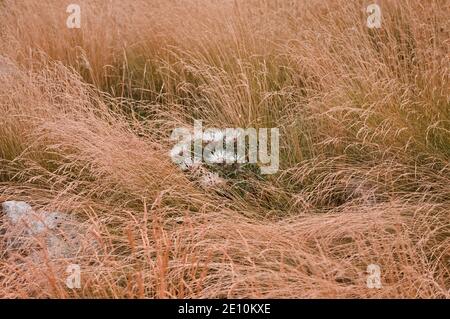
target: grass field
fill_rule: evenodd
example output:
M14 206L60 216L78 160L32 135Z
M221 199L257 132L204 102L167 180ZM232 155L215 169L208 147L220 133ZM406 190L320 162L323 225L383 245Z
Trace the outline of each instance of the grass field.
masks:
M32 258L22 249L9 248L0 240L0 298L91 298L449 298L450 290L450 2L445 0L376 0L382 10L382 28L367 28L367 7L372 1L304 0L72 0L4 0L0 2L0 201L17 200L29 202L33 207L70 213L87 227L97 243L95 252L81 249L73 257L53 259L38 249L43 258ZM191 126L195 118L203 121L205 127L280 128L280 169L276 174L264 175L249 165L237 171L216 170L223 183L206 186L198 181L198 173L179 170L168 154L173 144L169 138L174 127ZM81 289L68 289L64 270L67 264L80 264L82 282ZM67 7L73 1L81 6L81 29L66 27ZM367 266L373 264L380 266L382 288L367 288Z

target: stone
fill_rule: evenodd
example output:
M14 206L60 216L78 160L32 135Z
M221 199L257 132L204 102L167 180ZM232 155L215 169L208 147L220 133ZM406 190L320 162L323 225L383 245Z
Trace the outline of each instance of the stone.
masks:
M47 255L51 258L69 258L76 257L77 253L83 248L83 240L87 233L87 229L71 215L59 212L39 211L35 211L28 203L21 201L8 201L1 204L4 213L3 224L4 224L6 243L7 247L11 249L18 249L23 251L30 250L30 255L38 256L43 248L47 249ZM92 237L90 237L87 244L92 248L96 249L96 244ZM45 247L36 243L44 241ZM31 251L29 247L34 247Z
M20 201L8 201L3 203L2 204L2 208L5 214L7 220L14 224L15 224L19 223L22 219L30 213L32 212L32 207L28 204L26 202Z
M28 235L34 235L42 233L48 229L55 229L65 221L70 219L67 214L56 212L49 212L43 211L39 212L35 212L30 205L22 201L7 201L2 204L2 208L5 213L5 224L10 224L16 227L23 227Z

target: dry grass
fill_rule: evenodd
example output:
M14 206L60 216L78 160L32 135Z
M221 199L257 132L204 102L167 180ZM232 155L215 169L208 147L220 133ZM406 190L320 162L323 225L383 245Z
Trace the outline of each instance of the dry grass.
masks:
M367 1L246 0L82 1L82 29L70 30L65 27L67 1L22 1L0 0L0 200L25 200L38 207L69 212L88 226L99 244L96 252L82 251L71 259L29 259L22 250L0 250L0 297L203 298L208 297L341 298L448 298L450 286L450 60L450 2L443 0L378 1L383 9L383 28L374 30L365 27ZM205 190L190 176L179 170L168 157L170 130L181 125L192 125L193 118L215 127L280 127L281 169L277 175L261 176L250 169L226 178L226 186ZM65 265L74 263L82 265L82 290L70 290L65 285ZM366 288L366 266L378 263L382 272L383 289Z

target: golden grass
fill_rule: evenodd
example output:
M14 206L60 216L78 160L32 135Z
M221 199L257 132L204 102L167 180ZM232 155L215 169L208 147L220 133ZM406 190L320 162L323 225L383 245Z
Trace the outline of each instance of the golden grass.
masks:
M82 251L72 258L52 260L45 256L38 263L19 250L0 249L0 297L80 298L93 297L124 298L215 298L219 297L318 298L326 297L349 298L449 298L450 280L450 82L449 1L378 1L383 11L382 29L371 30L365 26L367 1L246 0L224 1L191 0L177 1L82 1L82 29L72 30L65 28L67 0L17 1L3 0L0 5L0 200L26 200L35 207L68 211L90 228L98 243L98 252ZM214 127L280 127L281 170L273 176L262 176L251 170L224 177L227 185L211 189L202 188L193 177L177 169L168 155L170 130L183 125L191 125L194 118ZM69 290L65 285L65 265L79 263L82 270L82 289ZM381 265L383 289L366 288L368 264Z

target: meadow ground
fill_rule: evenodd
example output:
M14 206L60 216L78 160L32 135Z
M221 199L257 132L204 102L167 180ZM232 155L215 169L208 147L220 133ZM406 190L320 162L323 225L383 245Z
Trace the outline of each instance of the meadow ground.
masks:
M326 298L448 298L450 294L450 0L377 0L382 10L382 28L366 27L368 1L308 0L129 0L73 0L81 6L81 29L66 27L68 0L1 0L0 5L0 201L24 200L37 209L64 211L86 225L97 244L95 251L82 249L67 258L49 258L42 240L32 246L40 257L30 257L28 249L7 245L5 225L0 225L0 297L76 298L97 297L120 298ZM217 168L222 184L206 185L199 182L198 173L179 170L168 154L173 144L169 138L174 127L192 126L194 119L202 119L205 127L280 128L280 169L276 174L263 175L250 164L234 171ZM81 271L81 289L68 289L64 269L69 264L79 264ZM379 265L382 288L373 290L367 287L368 265Z

